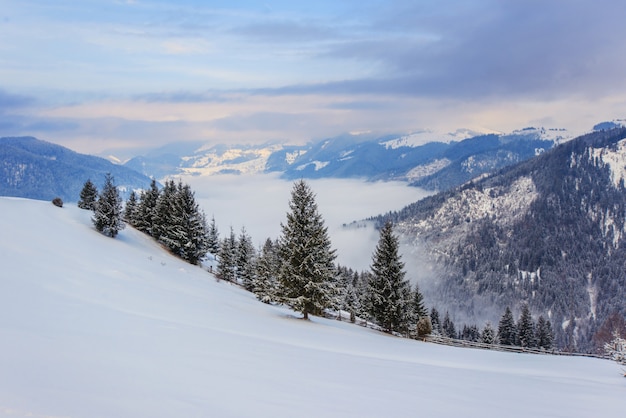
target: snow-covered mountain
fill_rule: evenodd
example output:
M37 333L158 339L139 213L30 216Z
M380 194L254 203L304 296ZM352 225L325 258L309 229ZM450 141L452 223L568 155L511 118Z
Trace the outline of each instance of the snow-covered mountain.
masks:
M246 174L266 172L277 172L287 179L308 178L361 178L369 180L401 180L429 190L443 190L457 185L477 176L532 157L559 143L571 139L571 135L564 129L527 128L507 134L484 130L480 131L463 129L450 133L443 133L425 130L405 135L390 135L379 137L368 134L348 134L313 142L302 146L271 143L260 145L212 145L198 146L192 151L172 152L172 145L165 151L154 150L150 155L137 157L127 162L126 166L157 178L178 174L204 175L227 174Z
M412 416L416 414L441 417L478 416L537 417L567 416L572 417L622 417L625 382L614 362L590 358L519 354L448 347L394 337L345 322L315 317L304 322L291 310L258 302L253 295L216 278L202 269L172 257L146 235L127 227L115 240L96 233L91 224L90 213L69 205L60 209L47 202L0 197L0 228L3 238L0 242L0 328L2 335L0 362L0 416L5 417L243 417L349 417Z
M626 128L615 128L586 135L560 145L534 158L489 176L474 180L454 189L428 197L388 216L396 223L399 231L417 248L428 253L434 278L425 289L433 302L445 305L458 317L481 322L488 319L495 323L506 307L518 309L522 303L528 302L534 314L548 316L556 325L556 344L562 348L577 350L593 350L597 348L596 333L612 314L626 315L626 275L624 267L626 256Z

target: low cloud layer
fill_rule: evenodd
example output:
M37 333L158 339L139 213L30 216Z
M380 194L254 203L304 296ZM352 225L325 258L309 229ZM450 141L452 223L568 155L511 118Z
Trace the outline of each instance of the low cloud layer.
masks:
M338 262L358 270L365 270L369 268L372 253L378 240L378 232L363 223L360 227L344 228L344 225L393 210L397 210L427 195L425 191L407 186L403 183L383 182L372 183L358 180L325 179L307 181L316 196L319 211L322 215L327 226L333 247L337 250ZM281 232L281 223L285 223L293 182L281 179L274 175L239 176L230 175L207 177L192 177L184 178L192 187L201 206L209 218L214 217L222 237L229 233L231 225L237 236L244 226L257 247L261 247L266 238L277 239Z

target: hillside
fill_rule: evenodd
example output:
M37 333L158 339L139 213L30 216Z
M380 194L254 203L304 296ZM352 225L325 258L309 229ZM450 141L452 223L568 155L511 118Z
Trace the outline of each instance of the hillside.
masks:
M56 197L60 197L67 202L77 202L80 192L86 180L90 179L100 188L107 172L112 173L118 186L123 193L132 189L144 189L148 187L151 179L128 168L114 164L102 158L77 153L64 147L31 137L6 137L0 139L0 196L24 197L42 200L51 200Z
M444 417L473 416L543 417L554 416L583 417L622 417L625 382L616 364L599 359L515 354L453 348L392 337L348 323L318 318L304 322L289 310L260 303L249 293L215 279L206 272L172 257L146 236L127 227L115 240L96 233L89 221L90 213L70 205L56 209L51 203L0 197L0 227L5 238L0 242L0 328L3 336L0 363L0 417L157 417L242 416L275 417L413 416L418 409L421 415Z
M533 159L503 170L496 174L473 181L451 191L432 196L389 215L397 224L398 230L417 248L425 249L433 274L427 285L429 295L434 304L451 311L458 318L481 322L489 319L495 324L507 305L517 310L522 302L528 302L534 314L549 316L556 328L556 342L559 347L570 350L593 351L598 345L594 338L595 333L612 313L626 315L626 271L624 263L626 259L626 190L623 185L626 174L626 128L591 133L563 144Z

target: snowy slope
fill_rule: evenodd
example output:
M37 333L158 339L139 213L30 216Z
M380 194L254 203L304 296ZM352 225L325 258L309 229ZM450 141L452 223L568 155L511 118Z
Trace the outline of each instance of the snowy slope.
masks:
M97 234L90 225L90 213L70 206L60 209L46 202L0 198L0 266L0 417L304 417L461 416L554 417L622 417L626 381L613 363L596 359L512 354L445 347L392 337L342 322L317 318L304 322L289 310L258 303L252 295L214 278L204 271L167 255L152 240L129 228L115 240Z

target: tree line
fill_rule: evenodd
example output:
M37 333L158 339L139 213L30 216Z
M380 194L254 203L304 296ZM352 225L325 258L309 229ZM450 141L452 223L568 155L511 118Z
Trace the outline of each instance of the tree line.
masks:
M244 227L237 237L232 227L229 233L221 240L213 217L207 225L206 216L195 201L194 193L188 185L168 180L161 190L153 179L149 189L137 193L133 191L123 207L111 175L106 175L104 189L100 193L89 179L81 192L78 207L94 211L93 222L97 230L113 238L127 223L163 244L172 253L193 264L198 264L209 253L217 260L216 278L238 284L254 293L261 302L283 304L302 314L305 319L312 315L322 316L331 312L339 318L346 316L352 322L375 323L382 331L416 338L431 334L493 344L516 345L549 349L553 346L551 325L541 317L535 325L526 304L516 325L509 308L501 319L497 332L488 322L481 332L477 326L465 326L457 331L447 312L442 321L434 306L429 313L418 285L410 286L399 251L399 238L394 232L392 222L387 222L382 226L369 271L360 272L335 264L336 252L332 247L326 226L315 201L315 194L304 180L294 183L285 224L281 224L281 233L278 239L267 239L260 249L256 249Z

